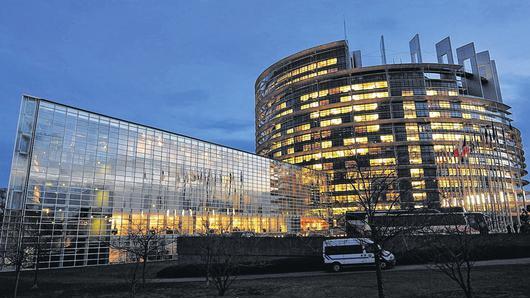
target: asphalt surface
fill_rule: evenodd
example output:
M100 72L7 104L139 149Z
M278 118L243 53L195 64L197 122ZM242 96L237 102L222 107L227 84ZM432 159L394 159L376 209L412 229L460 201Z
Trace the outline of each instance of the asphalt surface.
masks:
M333 275L339 275L362 274L373 271L372 269L368 270L362 270L346 271L337 273L333 273L322 270L323 271L293 272L289 273L267 274L241 275L236 278L239 280L245 280L268 279L281 278L304 277L326 276ZM515 259L505 259L481 261L477 261L474 266L478 267L489 266L515 265L530 264L530 258L519 258ZM176 283L199 282L204 282L206 277L190 277L188 278L177 278L155 279L146 280L147 282L156 283ZM391 269L385 270L385 272L400 271L429 270L428 266L424 264L418 265L409 265L397 266Z

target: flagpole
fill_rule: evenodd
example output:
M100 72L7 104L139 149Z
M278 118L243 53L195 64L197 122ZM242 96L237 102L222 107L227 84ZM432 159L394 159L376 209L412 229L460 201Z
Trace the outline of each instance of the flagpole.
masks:
M493 145L494 139L493 130L492 128L490 135L489 153L488 151L489 159L489 163L488 161L489 169L489 176L491 176L493 180L494 196L494 200L496 208L497 217L501 225L498 231L504 231L506 225L505 216L503 215L502 206L501 206L498 192L499 190L499 183L498 178L496 174L495 168L495 164L494 143Z
M496 145L494 150L496 161L495 163L497 168L497 176L499 176L501 182L501 186L504 198L504 211L506 217L505 220L507 225L509 224L511 229L513 226L513 218L511 213L511 209L509 199L507 193L507 183L505 175L503 168L503 164L501 158L502 157L499 151L501 147L499 143L499 138L496 130L497 130L495 126L492 121L492 128L495 132L495 139Z
M476 211L476 204L475 199L476 201L474 182L473 176L474 178L473 172L471 168L470 162L470 158L471 150L469 142L467 142L467 135L464 135L465 144L466 144L463 149L464 153L466 169L467 180L468 186L468 199L470 206L471 211Z
M490 167L491 174L493 178L495 186L495 192L494 194L498 212L501 216L501 220L502 226L500 230L505 232L507 229L508 222L506 221L505 206L503 208L500 198L500 190L504 194L502 191L502 181L500 181L497 171L497 167L496 165L498 161L497 159L496 150L497 141L495 128L492 121L491 126L491 134L490 154L491 158Z
M484 174L482 175L487 183L488 187L488 192L486 196L489 205L491 209L492 224L495 231L499 232L499 222L497 210L496 205L496 198L495 194L493 190L493 185L490 173L488 162L488 158L489 154L487 156L487 151L483 145L490 146L491 141L490 137L488 133L487 127L483 126L484 131L483 142L481 142L480 151L480 156L483 163L482 164L483 166L481 170Z
M515 163L508 156L508 160L511 179L512 184L515 195L515 214L518 225L518 227L521 227L521 223L519 215L520 210L518 193L519 185L522 194L523 200L523 209L524 207L525 195L523 186L521 179L521 175L516 173L516 168L511 166ZM505 136L505 131L503 130L504 145L506 149L506 154L508 154L508 147ZM516 156L515 142L514 140L514 149L513 151ZM512 133L509 138L514 139L514 135ZM513 129L510 122L510 133ZM514 179L513 175L517 175Z
M461 156L460 152L463 151L458 148L463 146L458 145L454 145L453 156L456 160L455 165L454 165L456 177L459 181L459 185L458 189L460 198L460 206L464 208L465 209L465 190L464 182L462 177L460 164Z

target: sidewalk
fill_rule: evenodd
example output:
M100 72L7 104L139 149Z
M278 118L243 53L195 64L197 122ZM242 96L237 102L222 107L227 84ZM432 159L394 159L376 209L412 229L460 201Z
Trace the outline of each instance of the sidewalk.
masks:
M369 272L373 272L373 270L369 270L347 271L346 272L332 273L324 271L294 272L289 273L267 274L243 275L237 277L238 280L271 279L278 278L307 277L337 275L360 274ZM492 266L515 265L530 264L530 258L519 258L517 259L503 259L480 261L475 262L475 267ZM190 277L188 278L155 279L146 280L146 282L153 283L177 283L200 282L204 282L206 277ZM387 272L398 271L429 270L425 264L421 264L417 265L408 265L400 266L387 270Z

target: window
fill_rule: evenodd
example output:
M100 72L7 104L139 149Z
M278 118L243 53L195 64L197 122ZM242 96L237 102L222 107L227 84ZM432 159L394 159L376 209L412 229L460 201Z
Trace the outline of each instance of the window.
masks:
M372 243L371 244L367 244L365 245L366 253L375 253L376 251L376 245Z
M362 115L354 116L354 121L357 122L373 121L378 119L379 117L379 115L377 114L369 114L365 115Z
M402 96L413 96L414 94L413 90L402 90Z
M380 135L381 142L393 142L394 140L394 139L393 135L382 135L381 137Z
M325 254L328 255L332 255L351 254L360 254L364 252L362 246L360 245L345 245L343 246L330 246L325 248Z
M29 151L30 137L26 135L20 135L19 140L18 153L23 154L28 154Z
M469 58L463 61L464 71L472 73L473 72L471 64L471 58Z
M332 147L332 142L330 141L325 141L321 143L321 148L324 149Z
M375 132L379 131L379 127L380 129L379 125L368 125L370 126L366 126L366 131L369 132Z
M427 102L417 102L415 103L416 113L417 117L427 117L429 116L428 111L428 107Z
M343 139L344 144L345 146L352 145L358 143L364 144L368 143L368 138L366 137L357 137L355 138L347 138Z
M423 169L421 168L417 169L419 168L412 168L411 170L410 168L411 176L412 177L418 178L423 176Z
M326 127L332 125L338 125L342 123L342 119L340 118L334 118L336 119L325 120L320 122L320 126L322 127Z
M353 110L356 111L368 111L377 109L377 103L371 103L371 104L353 105Z

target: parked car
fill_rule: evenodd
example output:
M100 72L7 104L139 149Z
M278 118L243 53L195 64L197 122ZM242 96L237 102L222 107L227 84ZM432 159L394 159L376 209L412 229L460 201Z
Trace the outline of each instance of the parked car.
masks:
M330 267L332 271L337 272L341 271L343 267L352 266L374 265L375 263L374 253L375 249L375 245L372 240L365 238L345 238L343 239L337 239L327 240L323 242L323 257L324 263ZM394 256L390 251L383 250L380 265L383 270L395 266L396 261Z
M249 237L254 237L257 235L253 232L249 231L234 231L229 234L231 238L232 237L244 237L242 238Z

